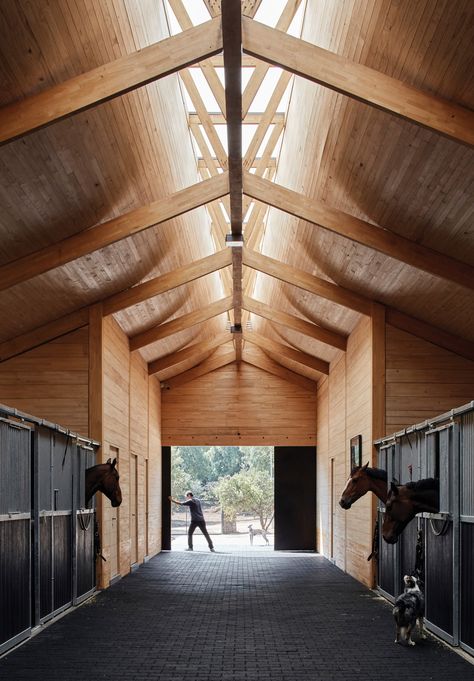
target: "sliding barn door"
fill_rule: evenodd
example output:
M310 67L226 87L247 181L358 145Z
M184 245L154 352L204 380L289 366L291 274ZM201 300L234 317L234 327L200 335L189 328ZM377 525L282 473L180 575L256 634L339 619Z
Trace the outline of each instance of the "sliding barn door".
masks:
M275 538L275 550L297 550L316 551L316 447L275 447L274 451L275 495L275 514L274 518Z

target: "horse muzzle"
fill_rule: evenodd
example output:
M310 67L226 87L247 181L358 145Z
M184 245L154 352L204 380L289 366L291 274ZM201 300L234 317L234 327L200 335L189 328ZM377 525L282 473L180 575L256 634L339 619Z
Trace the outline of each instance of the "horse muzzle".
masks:
M383 539L389 544L396 544L398 541L398 535L392 534L387 535L383 534Z
M339 502L339 504L343 509L347 510L351 508L352 502L348 501L345 500L341 498Z

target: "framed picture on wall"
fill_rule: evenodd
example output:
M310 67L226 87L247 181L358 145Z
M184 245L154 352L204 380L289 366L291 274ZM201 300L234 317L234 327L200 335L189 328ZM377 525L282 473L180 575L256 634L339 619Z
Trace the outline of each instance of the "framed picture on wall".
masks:
M351 471L356 467L362 466L362 435L358 435L350 439L350 469Z

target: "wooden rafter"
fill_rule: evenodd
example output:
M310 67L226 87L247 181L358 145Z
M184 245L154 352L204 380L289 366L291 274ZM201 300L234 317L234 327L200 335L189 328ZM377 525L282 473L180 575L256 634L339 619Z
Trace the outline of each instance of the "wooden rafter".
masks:
M391 307L386 307L386 322L391 325L401 330L411 334L474 361L474 344L471 342L453 335L439 328L403 313Z
M222 24L227 124L228 156L231 234L235 238L242 237L242 221L243 217L242 194L242 127L241 56L242 51L241 32L241 0L226 0L222 5ZM236 329L241 328L242 314L242 246L232 247L233 304L234 324ZM242 339L240 333L235 333L236 359L240 362L242 349Z
M274 183L246 172L243 179L245 194L257 200L262 201L278 209L370 248L383 253L393 258L434 275L447 279L467 288L474 289L474 267L470 266L382 228L338 210Z
M171 353L148 364L148 374L152 375L188 360L196 358L196 362L202 356L221 345L232 340L232 335L228 332L224 332L204 341L194 344L176 352Z
M288 369L275 361L257 347L250 344L243 348L242 360L247 363L278 377L286 381L294 384L312 393L316 392L318 383L306 377L301 375L295 371Z
M202 72L211 89L216 100L223 114L225 114L225 100L224 89L213 65L209 60L204 60L199 63ZM170 6L182 30L189 30L194 26L181 0L168 0Z
M374 302L379 302L367 298L302 271L255 252L251 252L245 247L243 255L243 264L268 275L339 304L371 317ZM430 342L469 359L474 359L474 349L472 343L388 306L387 311L387 322L396 327L405 330Z
M188 265L184 266L113 295L102 301L104 314L106 316L142 302L150 298L195 280L230 265L232 261L231 254L227 248L210 255Z
M19 259L0 267L0 290L6 289L90 253L190 211L228 193L228 173L223 173L164 198L88 229Z
M315 371L328 375L329 373L329 363L306 353L295 349L254 332L250 332L244 331L243 336L244 340L256 345L265 351L268 350L276 355L307 367Z
M272 322L293 330L326 344L345 351L347 346L347 340L345 336L331 331L325 328L269 306L248 296L243 296L243 305L244 309L263 318L267 319Z
M474 145L474 112L443 99L418 89L363 65L355 63L346 58L314 45L288 35L243 16L242 23L244 52L348 96L394 114L471 146Z
M241 122L242 125L259 125L267 112L254 112L248 114ZM221 113L216 113L209 112L209 118L213 125L226 125L226 117ZM270 121L270 124L279 124L283 125L285 121L285 114L281 112L275 112ZM200 119L197 113L190 113L188 119L190 125L200 124Z
M7 341L0 343L0 363L15 356L21 354L85 326L89 323L89 308L84 308L74 312Z
M231 350L220 354L216 350L210 357L191 369L178 374L161 382L161 387L165 389L173 389L222 367L234 362L236 358L235 350Z
M222 48L221 21L217 18L201 25L75 77L52 88L6 107L0 110L0 144L14 139L78 112L82 111L185 68L187 66L220 52Z
M371 300L361 295L303 271L256 252L245 248L243 255L243 264L285 282L299 287L312 293L365 315L370 316L371 312Z
M214 302L201 309L192 312L165 323L155 326L152 328L130 337L130 350L134 351L174 334L189 328L226 312L232 308L232 297L229 296L220 300Z
M243 94L243 104L242 106L243 116L246 116L253 101L270 67L268 63L259 61L255 64L255 68L251 76ZM282 13L276 25L276 29L283 32L287 31L301 3L301 0L288 0Z

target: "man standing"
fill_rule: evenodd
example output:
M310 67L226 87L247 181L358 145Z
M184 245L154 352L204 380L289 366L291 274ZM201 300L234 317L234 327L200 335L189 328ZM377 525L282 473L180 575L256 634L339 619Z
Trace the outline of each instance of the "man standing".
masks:
M198 526L207 541L211 552L215 552L212 541L207 530L200 500L194 497L193 492L189 491L186 494L186 501L180 502L174 499L170 496L168 497L171 502L181 506L189 506L191 517L191 522L188 531L188 547L187 551L193 551L193 533Z

